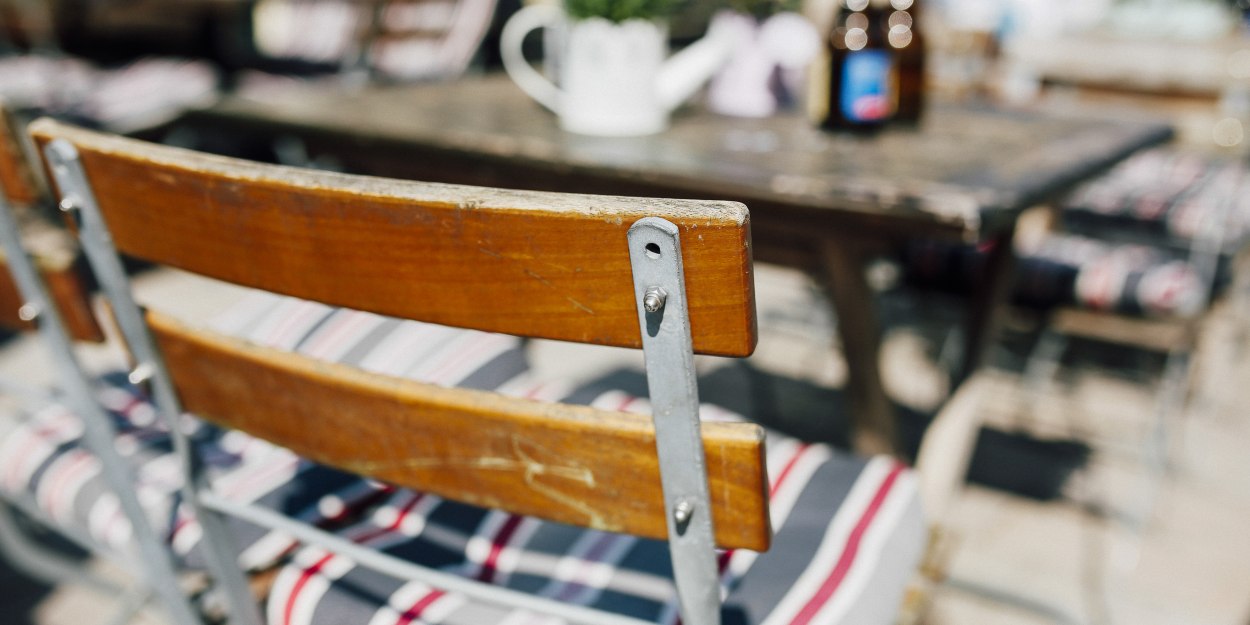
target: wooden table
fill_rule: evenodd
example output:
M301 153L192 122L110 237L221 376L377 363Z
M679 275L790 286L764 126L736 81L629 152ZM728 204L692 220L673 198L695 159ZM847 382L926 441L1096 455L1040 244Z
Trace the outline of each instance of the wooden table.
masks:
M490 77L417 87L374 88L354 93L329 91L324 87L249 100L229 99L184 120L195 127L268 142L279 137L298 137L309 152L357 173L492 186L606 194L739 200L751 207L755 259L805 268L824 278L832 298L849 372L848 386L855 447L866 452L895 450L896 438L893 410L882 385L879 370L880 332L871 289L865 279L865 261L910 238L928 237L990 242L995 248L983 288L970 300L960 380L975 368L994 329L1011 271L1011 238L1018 213L1097 174L1138 149L1170 138L1171 130L1164 124L1075 118L987 108L935 106L920 128L891 130L871 138L826 134L797 114L754 120L720 117L692 110L677 113L668 132L646 138L597 138L561 132L553 116L529 100L505 76Z

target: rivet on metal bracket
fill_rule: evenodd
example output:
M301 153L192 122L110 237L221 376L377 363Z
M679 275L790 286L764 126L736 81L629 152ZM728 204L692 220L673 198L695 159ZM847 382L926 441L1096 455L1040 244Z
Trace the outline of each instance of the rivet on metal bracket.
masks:
M645 311L649 313L653 313L657 312L664 307L667 296L667 292L663 288L656 286L652 286L647 288L643 298L643 306Z
M67 197L61 200L58 205L59 210L69 213L77 210L79 208L73 198Z
M25 322L30 322L35 320L40 316L41 312L40 307L33 303L25 303L19 307L18 312L19 319Z
M139 385L149 380L153 377L155 370L153 366L149 363L144 362L135 367L127 376L128 381L134 385Z
M683 499L676 504L673 513L675 522L679 526L683 526L688 523L692 516L694 511L694 505L688 500Z

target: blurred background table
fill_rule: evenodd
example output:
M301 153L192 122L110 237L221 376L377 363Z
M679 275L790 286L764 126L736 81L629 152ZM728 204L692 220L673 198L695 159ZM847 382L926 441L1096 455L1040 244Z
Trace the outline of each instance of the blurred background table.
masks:
M751 209L755 259L807 269L824 280L831 296L849 372L848 387L854 446L866 452L897 449L896 422L879 373L880 335L873 293L864 274L869 260L912 238L976 240L994 249L979 291L967 304L963 353L954 376L958 382L975 369L994 330L1011 272L1011 243L1017 217L1026 208L1053 197L1098 174L1139 149L1168 140L1172 130L1163 123L1094 118L977 106L932 106L921 127L892 129L871 137L828 134L817 129L798 113L763 119L727 118L692 109L677 112L668 131L649 137L607 138L572 135L559 129L555 117L528 99L504 76L491 76L432 85L342 91L319 87L278 91L249 99L229 98L210 108L193 112L182 122L207 134L266 143L295 143L309 156L351 172L435 181L568 192L738 200Z

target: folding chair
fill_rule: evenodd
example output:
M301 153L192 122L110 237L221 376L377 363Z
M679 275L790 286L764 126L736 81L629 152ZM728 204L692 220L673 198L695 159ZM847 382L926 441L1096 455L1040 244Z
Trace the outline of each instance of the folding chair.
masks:
M197 154L76 129L45 120L32 126L66 207L75 213L86 253L138 364L132 376L151 383L159 410L169 420L185 411L288 447L314 460L406 487L338 533L323 532L261 507L239 504L217 494L186 441L187 499L206 526L222 529L227 514L287 532L308 544L281 572L267 603L271 622L362 622L370 612L407 623L419 617L455 623L542 622L620 623L681 622L891 622L925 544L916 475L891 458L861 459L776 436L745 422L700 420L693 353L745 356L754 348L755 330L748 213L735 203L640 199L495 190L312 172ZM652 418L619 410L546 402L398 379L222 336L135 306L117 252L238 284L381 315L557 340L644 348ZM236 623L261 621L224 531L209 536L213 573L229 597Z

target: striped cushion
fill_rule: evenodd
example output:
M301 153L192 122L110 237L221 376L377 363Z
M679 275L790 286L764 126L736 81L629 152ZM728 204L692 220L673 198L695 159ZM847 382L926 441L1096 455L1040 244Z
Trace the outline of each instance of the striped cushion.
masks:
M1232 253L1245 244L1250 233L1250 170L1245 163L1224 157L1181 150L1169 147L1147 151L1134 156L1099 178L1080 187L1060 203L1061 215L1066 228L1076 232L1118 240L1134 240L1187 250L1213 219L1219 221L1222 252ZM1226 207L1225 203L1231 199L1234 204Z
M1165 249L1133 244L1118 244L1072 234L1052 234L1041 240L1033 249L1019 250L1011 297L1016 304L1040 308L1070 306L1142 317L1191 317L1202 312L1208 300L1208 285L1197 267ZM903 254L906 271L910 283L962 293L971 293L983 280L989 254L986 248L942 241L923 241L910 243Z
M744 550L720 553L726 623L891 623L896 615L904 587L916 567L924 545L924 533L914 474L884 456L865 461L820 445L809 445L769 432L768 456L775 541L764 555ZM667 542L584 529L475 507L401 489L340 534L350 540L440 570L569 603L591 606L660 623L675 623L678 619ZM281 570L267 603L268 622L274 625L423 622L457 625L561 623L560 619L483 603L415 581L402 581L353 564L348 558L306 546ZM571 395L594 398L588 403L605 408L648 412L647 402L615 391L586 393L584 389ZM502 391L554 400L562 395L557 386L518 381ZM707 405L702 412L704 420L738 418Z
M311 357L353 365L371 371L442 385L491 390L522 373L527 368L520 340L514 337L455 329L385 317L262 292L253 292L210 323L214 330L269 347L297 352ZM213 480L213 490L228 497L251 501L314 525L330 526L342 519L353 517L362 507L393 491L389 486L314 464L282 449L286 456L280 465L270 465L259 471L242 471L228 479ZM269 566L296 544L287 535L264 529L237 519L230 519L237 543L251 546L243 550L240 562L247 568L258 569ZM185 545L178 534L174 535L174 547L183 554L199 537L194 520L184 519L191 528ZM191 553L191 564L199 565L199 560Z
M397 320L259 293L250 296L212 322L213 329L267 345L439 384L491 389L523 372L525 363L519 339ZM115 496L103 482L98 460L81 446L81 421L64 407L50 406L23 420L0 439L0 489L12 495L29 497L56 525L85 529L91 538L113 549L125 549L131 532ZM390 487L308 462L289 451L238 432L226 432L188 417L185 423L207 467L213 489L234 500L254 502L315 525L330 526L392 492ZM203 563L195 548L201 535L198 524L178 502L182 471L169 436L151 404L120 375L106 376L98 395L118 431L117 450L136 472L138 494L157 532L170 538L175 551L195 568ZM248 568L268 567L295 545L288 537L236 520L233 532L242 551L241 563Z

